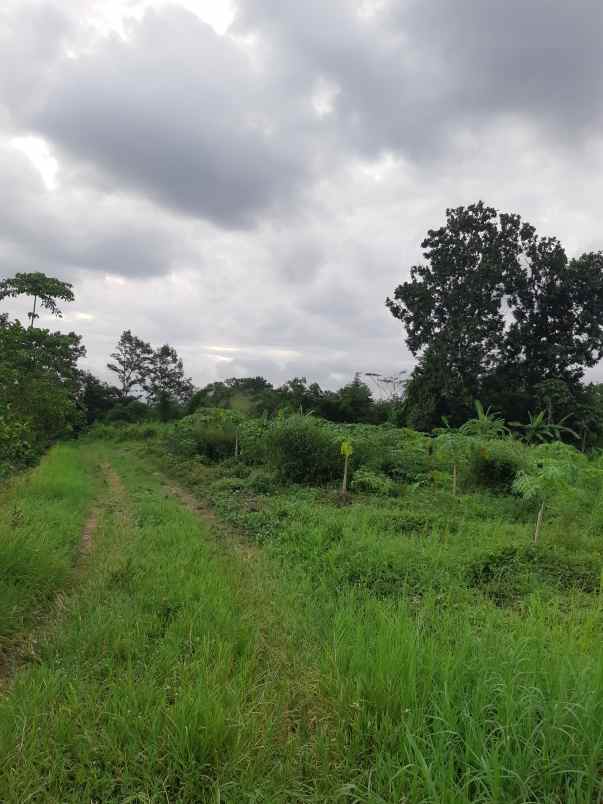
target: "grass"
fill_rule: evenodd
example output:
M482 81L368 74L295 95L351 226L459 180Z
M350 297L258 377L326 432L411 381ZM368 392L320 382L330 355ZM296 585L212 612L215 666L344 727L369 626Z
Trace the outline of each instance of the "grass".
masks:
M41 609L45 609L56 594L68 584L77 555L81 534L93 500L99 489L99 482L93 477L98 471L83 452L73 445L61 445L48 453L37 468L14 479L0 490L0 654L9 650L14 639L29 628Z
M10 693L0 699L0 795L1 801L204 802L335 802L460 804L467 802L590 804L603 800L603 607L598 587L587 591L573 580L587 559L600 569L601 543L596 531L549 524L542 559L530 555L526 580L502 600L471 581L471 569L485 557L530 544L531 519L512 499L479 494L452 500L449 493L427 488L393 501L360 496L351 506L338 507L335 491L270 487L269 478L229 465L210 468L191 461L162 466L209 501L229 527L203 520L179 503L149 460L149 449L91 443L62 456L64 473L85 483L78 493L90 501L94 483L77 467L110 461L120 479L100 507L95 549L55 628L45 634L37 663L17 673ZM564 584L544 568L552 555L566 558ZM499 573L498 583L506 590L514 573Z

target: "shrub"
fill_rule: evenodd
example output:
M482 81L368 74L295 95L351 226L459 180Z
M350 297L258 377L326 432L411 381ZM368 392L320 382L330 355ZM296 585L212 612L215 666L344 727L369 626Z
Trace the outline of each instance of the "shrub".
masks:
M165 426L157 422L146 422L138 424L114 424L96 423L88 429L87 434L92 438L110 441L141 441L155 439L162 435L166 432Z
M268 454L270 463L281 480L296 483L323 483L339 478L342 470L343 460L340 453L340 441L319 422L310 417L293 416L275 424L268 433Z
M29 423L4 416L0 416L0 478L10 472L31 462L35 456L35 450L33 446L34 436Z
M513 483L518 473L526 467L526 450L522 445L511 439L499 439L497 440L476 440L469 453L469 458L465 469L467 482L477 488L483 488L504 493L511 493L513 489Z
M120 402L108 411L103 420L110 423L138 423L147 420L151 417L151 411L147 405L138 400L131 400L127 402Z
M202 410L177 422L168 431L166 439L166 447L171 453L180 457L201 457L208 461L213 462L221 461L234 456L237 439L237 424L225 415L226 411L212 411Z
M387 496L395 494L397 488L393 481L383 473L373 471L365 467L360 467L354 474L351 486L353 491Z
M248 477L246 483L246 488L250 491L260 494L271 494L277 489L278 483L274 473L268 470L259 468L252 471Z

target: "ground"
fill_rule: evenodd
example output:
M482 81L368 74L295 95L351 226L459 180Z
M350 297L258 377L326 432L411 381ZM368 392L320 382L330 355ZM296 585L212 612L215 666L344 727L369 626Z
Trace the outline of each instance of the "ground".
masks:
M458 500L418 488L412 498L377 501L359 497L346 506L328 489L269 489L260 476L168 461L147 446L86 442L55 447L36 470L15 480L0 497L1 603L0 800L4 802L410 802L595 802L603 800L603 663L601 594L584 541L564 545L562 529L551 528L543 548L530 548L531 519L508 500L474 496Z

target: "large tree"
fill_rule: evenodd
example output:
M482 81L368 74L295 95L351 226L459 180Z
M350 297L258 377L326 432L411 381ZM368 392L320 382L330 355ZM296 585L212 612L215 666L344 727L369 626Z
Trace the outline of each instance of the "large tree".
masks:
M538 383L555 378L571 385L579 384L585 366L592 366L603 356L603 254L594 252L570 261L556 238L540 238L532 226L515 214L500 213L480 202L473 205L447 210L446 226L428 232L423 244L425 263L411 267L410 280L398 286L386 303L394 317L399 319L407 331L406 341L412 353L420 359L408 389L409 397L418 400L426 412L427 394L434 415L452 415L457 418L467 414L471 399L481 398L503 405L507 414L515 416L517 399L527 406Z
M153 356L153 351L150 344L132 334L131 330L126 330L121 335L115 350L110 356L114 361L107 364L108 369L116 374L119 385L119 392L122 400L139 395L134 393L135 389L145 387L150 369Z

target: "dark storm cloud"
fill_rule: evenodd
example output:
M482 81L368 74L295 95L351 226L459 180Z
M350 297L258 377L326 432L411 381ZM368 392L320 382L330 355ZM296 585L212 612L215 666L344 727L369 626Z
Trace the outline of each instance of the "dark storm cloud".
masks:
M291 86L301 86L315 75L331 80L338 89L332 121L340 141L370 157L383 150L399 150L416 159L444 157L451 136L493 122L498 117L516 117L542 128L541 134L566 142L576 135L598 134L603 115L600 44L603 33L603 5L597 0L549 0L489 2L482 0L392 0L374 13L360 14L361 3L344 0L284 3L279 0L242 0L238 30L256 32L272 49L274 60L286 73Z
M259 211L287 201L304 176L305 168L299 145L281 130L278 109L271 109L263 95L262 84L247 53L185 10L171 9L160 14L149 12L141 23L132 25L132 36L127 42L115 37L101 45L95 52L72 61L65 60L47 95L28 119L31 126L79 158L112 175L118 184L128 186L176 210L228 226L249 226Z
M0 148L0 177L2 182L3 206L0 215L0 275L7 275L16 270L31 271L43 266L51 273L71 276L80 269L133 277L147 277L169 273L175 260L192 254L163 219L157 221L153 210L144 204L134 204L130 199L102 196L93 191L72 190L58 194L46 190L39 175L24 155L11 148Z

